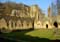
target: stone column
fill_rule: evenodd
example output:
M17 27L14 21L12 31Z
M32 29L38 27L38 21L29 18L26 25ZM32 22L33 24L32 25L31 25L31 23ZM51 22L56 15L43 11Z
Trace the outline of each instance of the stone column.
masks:
M15 22L13 20L13 29L15 29Z
M29 24L29 28L32 28L33 26L31 21Z
M27 24L25 20L23 23L23 29L24 29L28 28L26 27L27 25L25 24Z
M9 28L12 29L11 25L11 21L9 21Z

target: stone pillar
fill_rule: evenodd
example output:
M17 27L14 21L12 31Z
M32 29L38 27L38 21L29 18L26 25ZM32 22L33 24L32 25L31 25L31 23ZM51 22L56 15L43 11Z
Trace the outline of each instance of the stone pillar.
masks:
M22 24L20 20L19 19L16 23L16 29L22 29Z
M27 24L25 20L23 23L23 29L26 29L27 28Z
M13 27L15 30L15 22L13 22Z
M9 21L9 28L12 29L11 25L11 21Z
M29 28L33 28L32 22L29 23Z

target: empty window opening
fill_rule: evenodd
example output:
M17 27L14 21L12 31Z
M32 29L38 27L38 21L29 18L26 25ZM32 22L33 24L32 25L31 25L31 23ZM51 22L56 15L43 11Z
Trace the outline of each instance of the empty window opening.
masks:
M22 26L23 28L23 24L22 22Z
M13 22L11 22L11 26L13 29Z
M7 27L9 27L9 23L7 23Z
M28 26L29 26L28 22L27 25Z
M17 26L16 22L15 24L15 28Z

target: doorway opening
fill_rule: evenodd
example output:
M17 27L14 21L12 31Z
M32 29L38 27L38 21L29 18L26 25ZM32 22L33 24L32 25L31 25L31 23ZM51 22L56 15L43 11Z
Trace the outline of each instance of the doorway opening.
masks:
M46 24L46 28L48 29L48 24Z
M57 28L58 28L58 23L55 21L53 25Z

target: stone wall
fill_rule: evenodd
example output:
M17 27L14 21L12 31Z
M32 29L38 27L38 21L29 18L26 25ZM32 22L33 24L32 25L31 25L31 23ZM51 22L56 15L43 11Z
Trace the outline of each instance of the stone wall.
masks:
M12 20L12 17L9 21L8 19L8 23L5 19L6 18L1 18L0 21L0 28L11 29L11 30L16 29L29 29L33 27L32 25L32 21L24 20L23 21L20 19L16 20Z
M4 18L0 19L0 28L7 28L7 24Z

